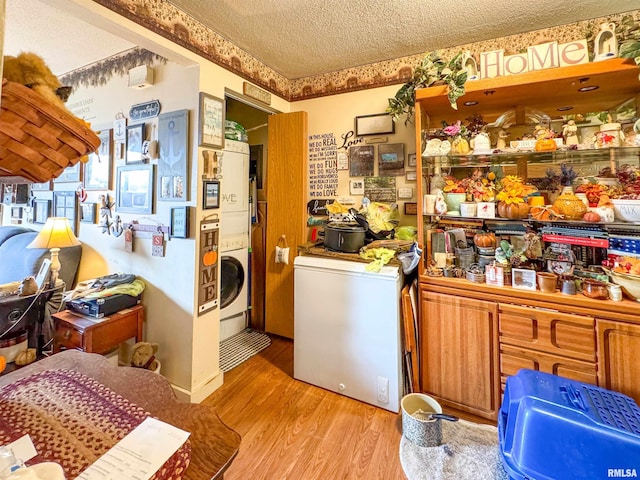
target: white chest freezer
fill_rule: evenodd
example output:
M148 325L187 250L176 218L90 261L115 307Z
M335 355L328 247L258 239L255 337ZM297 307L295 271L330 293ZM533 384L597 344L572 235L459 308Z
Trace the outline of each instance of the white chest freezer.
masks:
M398 413L402 389L401 318L400 295L402 284L402 274L398 267L383 267L379 274L365 271L366 263L310 256L297 256L294 262L294 378Z

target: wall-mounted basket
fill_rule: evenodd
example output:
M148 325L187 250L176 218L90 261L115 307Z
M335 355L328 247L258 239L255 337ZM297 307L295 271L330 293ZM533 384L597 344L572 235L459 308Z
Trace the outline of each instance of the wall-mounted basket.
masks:
M70 113L48 102L39 94L20 84L3 79L2 86L0 121L0 176L20 176L37 183L44 183L60 175L65 168L75 165L81 158L99 147L100 141L96 134Z

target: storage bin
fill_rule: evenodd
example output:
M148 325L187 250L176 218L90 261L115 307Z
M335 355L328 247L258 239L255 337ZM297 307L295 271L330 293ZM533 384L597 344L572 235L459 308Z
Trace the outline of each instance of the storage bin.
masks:
M577 479L588 479L632 476L632 472L640 473L640 409L633 399L620 393L550 374L522 368L516 375L507 378L504 396L498 419L499 444L501 460L511 479L520 480Z

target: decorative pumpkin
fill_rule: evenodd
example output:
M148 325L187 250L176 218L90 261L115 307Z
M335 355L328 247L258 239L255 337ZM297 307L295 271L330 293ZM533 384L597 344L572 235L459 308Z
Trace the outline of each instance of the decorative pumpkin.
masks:
M586 222L592 223L596 223L601 221L601 217L598 213L591 211L589 211L583 215L583 220Z
M0 355L0 373L4 371L6 367L7 364L6 359L4 356Z
M557 197L553 204L554 207L568 220L581 220L588 209L582 200L574 194L571 187L565 187L561 195Z
M482 232L474 235L473 241L476 246L482 248L491 248L495 247L496 243L496 238L494 232Z
M530 208L529 204L524 202L520 203L514 203L498 202L498 212L499 216L503 218L514 219L522 219L527 217Z
M218 256L217 251L213 250L206 252L203 257L203 262L204 266L211 266L216 264Z
M543 221L548 220L552 220L560 216L561 216L559 212L555 207L551 206L532 206L529 213L532 218Z
M30 364L36 360L36 348L29 348L18 353L15 359L15 364L18 366L22 366Z

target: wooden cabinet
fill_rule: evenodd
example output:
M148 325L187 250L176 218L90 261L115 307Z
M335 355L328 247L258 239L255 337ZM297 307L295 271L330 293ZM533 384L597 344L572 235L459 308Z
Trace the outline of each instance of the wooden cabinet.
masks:
M68 349L76 349L91 353L104 354L131 338L135 338L136 342L142 341L142 334L144 315L144 306L138 305L133 307L125 309L103 318L88 317L76 314L68 310L63 311L52 315L55 323L54 353Z
M442 404L492 420L496 419L499 406L498 343L497 327L498 309L496 303L430 292L422 292L421 303L420 334L419 339L421 347L420 366L422 391L436 397Z
M599 385L605 388L618 391L632 397L640 404L640 324L635 324L624 322L608 320L597 318L598 372Z
M552 310L505 304L499 304L499 315L500 372L502 386L506 381L506 377L515 374L521 368L527 368L555 374L597 385L596 358L595 320L592 316L570 314Z

